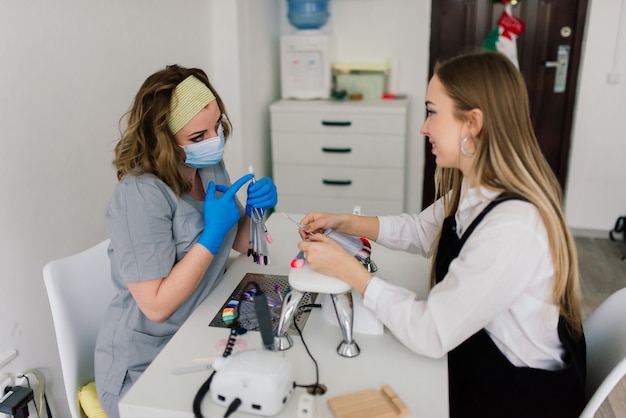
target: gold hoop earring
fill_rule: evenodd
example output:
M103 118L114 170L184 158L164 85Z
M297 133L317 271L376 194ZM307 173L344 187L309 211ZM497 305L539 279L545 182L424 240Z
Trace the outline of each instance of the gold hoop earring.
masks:
M468 152L465 148L465 145L468 139L467 135L466 137L465 137L461 140L460 147L461 152L464 156L469 157L474 157L476 153L475 152L473 153Z

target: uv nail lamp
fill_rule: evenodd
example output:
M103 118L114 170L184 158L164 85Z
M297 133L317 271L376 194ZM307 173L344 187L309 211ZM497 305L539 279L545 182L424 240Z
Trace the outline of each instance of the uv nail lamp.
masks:
M238 397L242 402L237 411L264 416L272 416L278 414L286 404L294 391L295 375L291 363L285 358L283 354L276 351L260 350L246 350L227 357L220 357L213 363L213 367L216 372L211 383L210 390L212 400L216 403L227 407Z
M284 297L277 329L274 339L274 346L276 350L287 350L294 344L287 332L288 327L296 315L303 296L308 292L329 294L343 338L336 351L339 355L350 358L358 356L360 352L359 346L353 339L354 307L353 294L349 285L340 279L315 272L305 262L301 251L292 262L288 279L291 289ZM377 271L377 266L371 259L371 244L366 239L344 234L327 228L323 233L338 243L352 255L356 257L367 270L371 272ZM378 325L376 318L364 308L358 311L364 313L363 317L369 316L374 321L364 321L364 323L373 322L372 334L382 332L382 324ZM301 228L300 223L294 222Z
M291 289L284 297L278 327L274 339L275 350L287 350L294 344L287 332L288 327L297 313L299 305L306 292L326 293L330 295L341 331L343 339L337 348L338 354L344 357L355 357L360 353L360 349L352 337L353 315L353 303L351 289L349 285L337 278L321 274L314 271L305 263L302 267L290 269L289 282Z

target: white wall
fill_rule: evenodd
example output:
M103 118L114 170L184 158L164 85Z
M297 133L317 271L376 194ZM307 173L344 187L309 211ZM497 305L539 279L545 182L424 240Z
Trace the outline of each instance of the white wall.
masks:
M591 0L585 44L583 53L577 104L575 112L568 184L566 195L566 212L568 223L575 231L586 234L600 231L600 236L607 237L607 231L612 228L618 216L626 215L626 0ZM613 71L620 73L619 84L607 84L607 74Z
M279 14L277 13L279 0L213 0L215 13L210 17L212 54L210 68L212 79L224 101L233 127L233 133L226 146L224 158L233 181L240 176L248 172L248 168L252 164L256 176L261 177L271 175L269 124L269 105L280 96L279 76L277 71L278 59ZM245 200L245 191L241 190L238 197Z
M93 2L59 0L55 2L1 2L0 7L0 122L3 134L0 158L0 191L3 203L0 207L0 264L3 268L0 310L0 354L11 348L18 349L18 357L0 371L0 384L5 374L15 375L32 368L39 368L46 376L48 397L54 416L68 416L53 327L41 273L43 265L50 260L77 252L106 238L104 211L116 182L111 164L113 146L119 136L118 123L146 76L168 64L204 67L225 102L236 130L227 147L226 161L233 177L243 175L252 163L258 176L269 175L269 122L267 106L279 96L277 66L278 30L278 0L212 0L148 0Z
M279 97L277 40L280 16L276 15L284 0L149 0L88 2L78 0L36 1L28 2L0 2L0 124L2 131L0 158L0 234L1 297L0 310L0 354L12 347L19 351L18 357L0 371L0 375L38 368L46 374L48 398L57 417L67 416L55 338L40 270L47 261L77 252L105 238L103 214L116 181L111 165L112 148L118 136L117 122L146 76L170 62L205 68L225 101L236 130L227 148L225 159L233 176L242 175L251 163L259 176L270 172L268 104ZM621 82L613 87L605 83L617 34L617 17L621 0L592 0L574 129L567 201L567 218L575 228L607 232L618 215L626 213L626 197L622 180L626 179L624 101L626 97L625 50L618 51ZM332 28L338 61L381 61L396 57L400 65L398 89L411 97L408 150L407 209L417 211L420 207L423 164L423 139L418 131L423 118L422 104L427 81L430 3L407 0L331 0Z
M398 63L397 93L407 94L410 100L406 157L405 208L410 212L417 212L421 209L424 156L424 137L418 132L424 117L424 100L428 79L428 70L430 31L430 1L398 0L331 0L332 36L336 61L342 63L386 63L392 61Z
M104 211L116 181L111 164L113 144L118 137L118 119L128 108L141 83L148 75L167 64L178 63L187 66L207 67L211 53L210 3L203 0L147 0L92 2L77 0L59 0L54 2L38 1L0 1L0 124L2 131L0 158L0 232L0 265L2 269L0 293L0 354L11 347L17 349L19 356L0 371L0 380L3 373L17 373L33 368L42 369L47 379L47 394L55 417L69 417L65 400L54 331L42 278L42 267L47 261L79 251L105 238Z
M215 81L231 96L226 106L234 126L233 140L227 145L225 159L233 178L237 172L247 173L249 165L253 166L256 176L261 177L271 174L268 106L280 96L278 67L279 23L279 0L214 0L215 7L221 12L212 15L212 25L217 35L213 37L213 51L212 66ZM230 34L226 38L220 34ZM237 28L234 34L232 28Z

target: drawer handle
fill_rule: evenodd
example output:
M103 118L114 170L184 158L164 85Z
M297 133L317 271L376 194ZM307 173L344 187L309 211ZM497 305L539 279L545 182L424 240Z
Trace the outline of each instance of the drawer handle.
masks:
M322 120L321 122L323 126L327 126L346 127L351 126L351 121L326 121Z
M349 153L353 150L349 147L347 148L338 148L322 147L322 151L326 153Z
M352 181L350 180L331 180L323 179L322 181L324 185L341 186L348 186L352 184Z

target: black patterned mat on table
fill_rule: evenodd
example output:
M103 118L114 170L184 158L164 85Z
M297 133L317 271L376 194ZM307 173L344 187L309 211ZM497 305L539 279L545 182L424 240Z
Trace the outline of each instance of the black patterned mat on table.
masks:
M255 292L255 288L251 282L255 282L266 295L274 331L275 332L277 328L280 316L282 301L284 296L290 289L287 276L267 274L251 273L246 273L238 285L215 315L213 319L209 325L215 327L229 328L225 322L223 316L224 310L229 307L234 307L239 304L239 321L241 326L247 330L252 331L258 330L258 323L254 307L253 298ZM309 316L308 310L302 310L300 314L296 317L296 322L301 331L303 330ZM318 293L307 293L304 294L299 306L307 305L313 303ZM288 333L292 335L299 335L293 323L289 325Z

